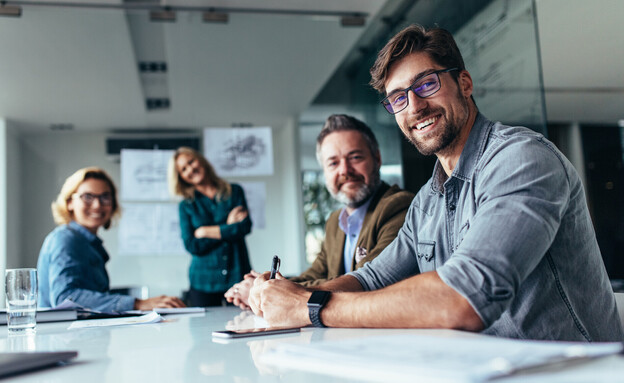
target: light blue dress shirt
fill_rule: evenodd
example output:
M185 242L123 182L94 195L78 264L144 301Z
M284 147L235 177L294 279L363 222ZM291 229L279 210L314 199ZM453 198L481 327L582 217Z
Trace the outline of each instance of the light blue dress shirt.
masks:
M130 296L109 293L109 279L105 266L110 257L102 245L102 240L74 220L68 224L58 226L46 237L40 251L37 267L39 296L38 307L55 307L66 299L70 300L86 308L104 312L120 312L134 309L135 298Z
M355 249L366 213L369 205L370 205L372 198L369 197L367 201L356 209L349 215L345 207L343 208L339 216L339 226L345 234L345 244L343 252L344 270L347 272L352 270L352 263L355 251ZM371 197L375 194L372 192Z
M436 271L444 282L468 300L485 325L484 333L512 338L578 341L622 341L624 337L612 290L598 246L580 178L572 165L555 146L541 135L525 128L506 126L489 121L479 113L452 176L448 177L438 161L435 166L432 178L423 186L412 202L404 224L395 240L375 259L351 274L368 290L378 289L421 272Z

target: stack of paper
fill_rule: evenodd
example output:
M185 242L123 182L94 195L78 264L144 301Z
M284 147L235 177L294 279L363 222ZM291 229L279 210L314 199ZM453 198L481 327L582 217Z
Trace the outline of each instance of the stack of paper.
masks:
M203 307L183 307L181 308L154 308L151 310L131 310L123 312L126 314L146 314L152 312L152 311L162 315L175 314L190 314L205 313L206 309Z
M391 335L380 337L371 337L333 341L316 342L308 345L294 344L280 344L273 350L261 356L260 362L273 366L289 368L340 376L357 380L376 381L394 381L477 382L508 375L531 368L565 360L592 358L619 352L622 348L622 343L606 343L598 344L558 342L523 341L481 336L456 338L415 335Z
M67 328L70 329L88 328L97 327L104 327L126 325L142 324L157 323L162 321L164 319L157 313L153 311L148 314L137 316L125 317L106 319L95 319L79 321L75 321Z

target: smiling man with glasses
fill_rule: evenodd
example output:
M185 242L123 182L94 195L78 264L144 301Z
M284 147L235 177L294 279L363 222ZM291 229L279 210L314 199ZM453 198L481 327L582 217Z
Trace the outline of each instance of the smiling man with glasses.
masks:
M614 298L597 243L580 178L571 163L542 135L521 127L512 127L490 121L479 112L472 96L473 84L452 35L443 29L411 26L394 36L380 52L371 71L373 87L384 94L383 107L394 116L402 132L423 154L438 157L432 176L415 197L397 238L376 258L360 269L308 291L285 280L263 281L267 275L257 278L249 301L254 312L264 316L271 326L302 326L310 324L339 327L455 328L511 338L578 341L620 341L624 338Z

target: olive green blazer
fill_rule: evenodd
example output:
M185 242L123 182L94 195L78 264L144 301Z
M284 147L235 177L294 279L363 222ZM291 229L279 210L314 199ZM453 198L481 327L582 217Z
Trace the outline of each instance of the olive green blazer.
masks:
M403 224L408 208L415 194L401 189L396 185L390 186L383 181L376 191L366 213L358 239L356 247L365 250L366 256L357 262L354 255L351 271L355 270L376 257L388 245L394 240ZM331 213L326 225L325 239L320 252L311 266L299 276L290 279L305 286L314 286L339 276L345 274L343 256L345 241L345 234L339 226L339 216L341 208Z

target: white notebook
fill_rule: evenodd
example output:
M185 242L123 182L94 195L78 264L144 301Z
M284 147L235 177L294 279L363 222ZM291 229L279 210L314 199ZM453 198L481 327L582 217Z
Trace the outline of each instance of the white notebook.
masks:
M309 344L280 344L273 350L263 355L259 361L271 366L282 367L338 376L363 381L381 381L404 382L422 381L443 382L479 382L554 363L558 363L567 360L586 359L618 353L622 350L622 343L585 343L530 341L525 341L491 337L441 337L410 334L377 336L317 342Z

